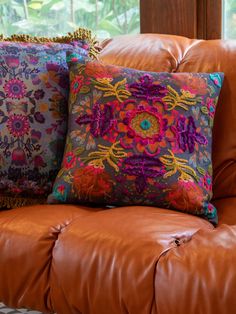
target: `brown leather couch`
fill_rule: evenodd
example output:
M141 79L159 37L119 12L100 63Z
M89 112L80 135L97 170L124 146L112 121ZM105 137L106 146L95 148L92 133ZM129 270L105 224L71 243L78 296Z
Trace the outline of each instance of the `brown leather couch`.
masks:
M236 41L212 41L192 40L181 37L152 34L148 35L122 36L104 42L104 49L100 57L104 62L151 71L190 72L204 72L221 71L225 73L225 79L215 119L213 147L214 179L214 202L218 209L219 217L219 226L215 228L205 220L186 214L154 207L126 207L107 210L87 208L73 205L41 205L0 212L0 300L12 307L25 307L39 310L45 313L72 314L198 314L236 314L236 103Z

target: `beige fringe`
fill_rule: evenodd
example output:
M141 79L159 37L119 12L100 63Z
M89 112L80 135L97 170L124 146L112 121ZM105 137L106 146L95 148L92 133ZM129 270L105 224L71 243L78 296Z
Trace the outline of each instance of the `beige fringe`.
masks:
M36 199L16 197L4 196L0 196L0 209L2 208L6 208L10 209L33 205L40 204L44 204L46 203L46 199Z
M77 30L72 33L67 33L67 35L58 37L41 37L33 36L25 34L13 34L12 36L8 37L4 37L4 36L0 34L0 41L18 42L39 43L37 44L44 43L51 43L49 42L58 43L69 43L74 40L86 40L90 45L90 49L89 53L90 57L95 58L97 58L97 56L100 50L100 48L96 39L96 37L92 37L92 31L84 28L78 28Z

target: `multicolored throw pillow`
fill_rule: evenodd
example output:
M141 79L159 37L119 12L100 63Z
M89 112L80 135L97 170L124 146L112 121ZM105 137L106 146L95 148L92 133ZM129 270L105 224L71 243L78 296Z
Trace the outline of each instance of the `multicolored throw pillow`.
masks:
M103 64L96 61L79 62L75 56L69 56L70 78L69 131L62 166L54 185L53 192L48 199L48 203L88 203L120 206L125 205L148 205L177 210L204 217L216 224L217 218L216 210L210 202L212 194L212 169L211 152L213 120L219 93L222 85L223 73L153 73Z
M66 51L76 52L80 59L87 57L90 52L94 55L93 39L90 31L80 29L73 34L59 38L50 39L29 37L24 35L14 36L4 39L0 43L0 207L13 207L45 201L52 188L53 181L60 167L64 148L67 123L69 84L69 74L66 59Z

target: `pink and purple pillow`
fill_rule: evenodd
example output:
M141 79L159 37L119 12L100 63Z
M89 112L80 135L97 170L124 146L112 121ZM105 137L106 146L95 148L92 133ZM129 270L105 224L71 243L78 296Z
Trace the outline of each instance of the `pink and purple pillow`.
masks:
M177 210L205 217L211 222L216 223L217 219L216 209L210 202L212 195L212 162L211 158L212 130L214 114L223 79L223 73L159 73L145 72L109 65L104 65L96 61L76 61L75 57L68 56L70 75L69 127L62 167L54 184L53 192L48 199L48 203L73 203L113 205L117 206L132 205L148 205Z
M71 43L63 43L47 42L44 43L16 42L0 41L0 207L11 207L40 202L46 199L52 188L53 182L60 167L63 153L67 128L67 123L69 84L69 73L66 61L66 52L76 52L81 60L88 55L90 48L90 38L73 39L70 35ZM17 39L13 36L11 40Z

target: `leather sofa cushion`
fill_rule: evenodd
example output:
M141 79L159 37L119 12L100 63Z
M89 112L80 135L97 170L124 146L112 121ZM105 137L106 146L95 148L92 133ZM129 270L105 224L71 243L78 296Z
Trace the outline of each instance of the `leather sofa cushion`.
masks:
M171 249L184 242L188 242L199 229L212 230L212 225L203 219L182 213L151 207L127 207L105 210L100 208L95 209L72 205L45 205L41 206L26 207L0 213L0 250L1 254L0 263L0 294L2 301L14 308L27 307L47 313L54 311L61 313L99 313L98 308L107 308L108 313L121 313L125 303L128 308L132 307L132 313L138 313L139 308L151 306L153 291L153 280L156 264L161 256ZM71 309L72 304L76 309Z

